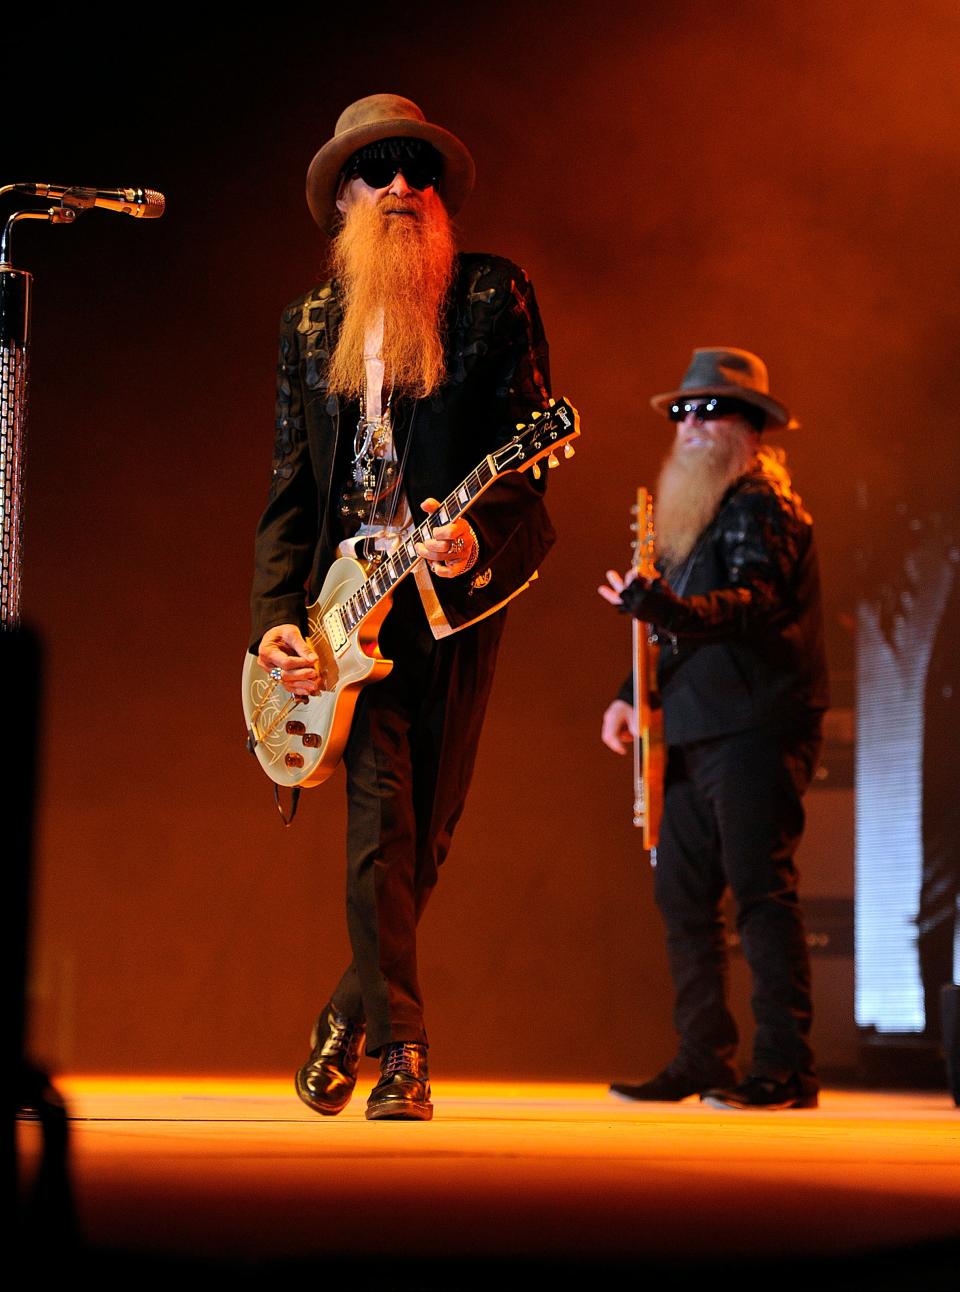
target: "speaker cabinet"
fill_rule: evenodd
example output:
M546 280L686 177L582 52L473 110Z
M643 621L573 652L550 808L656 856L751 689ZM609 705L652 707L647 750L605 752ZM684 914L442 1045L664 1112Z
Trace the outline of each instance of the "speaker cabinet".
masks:
M949 1088L956 1105L960 1107L960 985L944 985L941 990L941 1016L944 1050L946 1061Z

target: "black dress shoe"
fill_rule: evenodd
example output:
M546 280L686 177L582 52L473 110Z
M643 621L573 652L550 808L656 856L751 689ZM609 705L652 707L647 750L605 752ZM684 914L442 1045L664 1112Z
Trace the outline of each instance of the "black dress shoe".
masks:
M400 1042L386 1045L380 1053L381 1073L380 1079L368 1098L366 1119L381 1119L430 1120L433 1116L427 1059L427 1046L418 1043Z
M710 1089L701 1096L702 1101L710 1106L722 1109L746 1110L755 1109L771 1111L814 1108L818 1106L818 1089L811 1078L804 1079L798 1074L793 1074L784 1080L780 1080L760 1074L753 1074L732 1089Z
M295 1086L299 1098L315 1111L324 1115L337 1115L350 1100L356 1083L357 1073L365 1039L365 1027L363 1023L347 1019L329 1004L321 1014L311 1034L312 1051L307 1061L296 1073Z
M680 1063L674 1062L650 1080L639 1084L613 1083L609 1088L612 1094L631 1101L678 1102L736 1078L734 1070L715 1072L709 1076L695 1073Z

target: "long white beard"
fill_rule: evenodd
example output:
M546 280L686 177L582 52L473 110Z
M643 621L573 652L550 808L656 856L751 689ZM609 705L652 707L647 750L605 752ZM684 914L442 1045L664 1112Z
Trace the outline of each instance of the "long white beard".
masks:
M684 450L676 441L661 470L655 497L655 527L657 552L668 574L686 560L701 534L716 514L720 501L731 484L750 469L756 457L755 443L751 435L737 425L715 442Z

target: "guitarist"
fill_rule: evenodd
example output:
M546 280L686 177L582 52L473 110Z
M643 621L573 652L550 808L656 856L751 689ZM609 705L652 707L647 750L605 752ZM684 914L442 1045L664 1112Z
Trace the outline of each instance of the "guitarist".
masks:
M257 530L251 649L290 693L315 694L322 686L317 657L304 638L306 601L315 599L340 542L353 539L357 557L374 561L419 522L549 397L547 346L532 286L521 269L496 255L457 253L450 223L474 185L474 163L464 144L399 95L375 94L348 106L307 170L307 199L313 218L332 238L330 279L294 301L282 314L272 486ZM380 634L380 652L395 663L387 677L361 690L344 756L348 801L347 923L354 957L316 1020L310 1055L295 1077L299 1097L320 1115L338 1114L352 1096L361 1052L379 1057L381 1076L367 1103L366 1117L427 1120L432 1116L422 995L417 972L416 931L463 808L491 685L507 600L528 585L555 538L542 499L542 482L514 471L493 484L467 515L436 529L418 551L425 561L400 585Z
M793 858L805 824L801 798L814 771L827 692L818 572L810 518L792 486L780 453L761 443L764 432L796 426L784 405L769 394L766 366L757 356L741 349L696 349L678 390L653 398L652 406L675 424L676 436L657 485L655 517L660 577L650 579L609 573L600 593L610 603L654 626L660 649L658 671L667 752L664 803L655 875L655 896L666 926L680 1052L664 1071L639 1085L614 1084L613 1092L635 1100L676 1101L695 1094L720 1107L778 1109L816 1106L818 1086L809 1039L811 1016L809 963ZM720 900L728 886L737 904L737 926L752 977L756 1034L749 1076L737 1085L734 1064L738 1032L725 1000L726 960ZM602 739L617 753L633 735L630 681L604 714Z

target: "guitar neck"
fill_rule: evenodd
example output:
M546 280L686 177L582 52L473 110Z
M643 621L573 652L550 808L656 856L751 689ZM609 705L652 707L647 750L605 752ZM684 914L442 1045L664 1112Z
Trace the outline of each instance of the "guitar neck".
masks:
M529 424L519 423L512 438L488 454L472 472L448 495L436 512L432 513L402 541L396 551L386 558L352 596L325 616L325 628L336 641L343 641L422 559L416 552L416 545L429 539L435 530L462 515L500 474L531 468L535 477L540 475L539 460L548 456L550 466L558 464L554 450L563 446L565 456L573 456L572 440L579 436L579 419L575 409L564 399L549 399L549 409L533 411Z
M357 591L339 607L345 632L352 632L360 623L423 559L416 551L416 544L426 542L435 530L462 515L496 478L498 473L492 459L487 457L444 500L439 509L430 515L405 538L395 552L385 559Z

